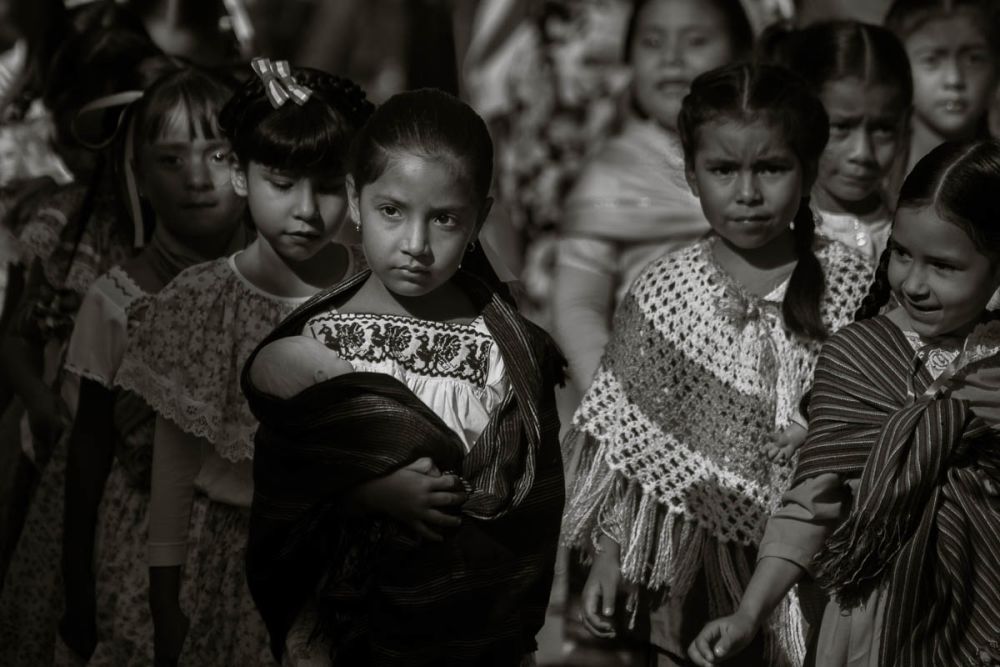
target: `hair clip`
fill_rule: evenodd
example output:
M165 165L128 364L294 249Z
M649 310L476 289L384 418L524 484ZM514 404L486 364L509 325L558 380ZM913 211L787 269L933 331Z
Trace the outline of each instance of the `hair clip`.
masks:
M272 61L267 58L259 57L252 60L252 68L262 81L266 95L274 108L280 108L290 99L300 106L305 104L313 94L310 89L295 82L292 76L289 64L286 60Z

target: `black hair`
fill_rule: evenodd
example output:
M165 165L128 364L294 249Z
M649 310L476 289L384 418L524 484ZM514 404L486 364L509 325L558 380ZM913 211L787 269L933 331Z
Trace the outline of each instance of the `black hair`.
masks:
M785 68L766 64L734 64L702 74L693 81L690 93L684 98L678 120L678 129L687 165L694 165L702 126L712 121L733 119L742 122L762 120L779 129L791 151L795 154L805 175L810 178L815 176L819 160L828 139L828 117L821 102L804 80ZM791 276L781 310L787 327L793 332L815 338L825 338L827 330L820 313L820 300L825 290L825 274L814 252L815 223L809 204L809 194L805 191L794 219L794 243L798 260Z
M752 27L740 0L701 0L709 4L723 16L726 22L729 36L735 58L739 58L750 53L754 40ZM623 48L623 60L627 63L631 61L631 54L640 15L650 0L633 0L631 12L627 23Z
M768 28L758 41L756 58L792 69L809 83L815 93L821 94L823 87L829 82L852 77L867 83L878 83L898 89L902 109L912 105L913 87L909 58L899 38L891 31L883 27L855 21L838 20L818 23L796 30L789 30L787 25L778 23Z
M388 100L376 110L355 140L351 153L350 170L357 191L380 177L387 167L393 154L404 152L433 156L445 154L462 163L479 200L485 200L491 187L493 168L493 144L485 122L472 108L452 95L436 89L421 89L397 94Z
M218 138L222 136L218 116L238 86L237 82L226 74L195 66L188 66L166 74L155 81L136 104L134 112L134 130L137 148L153 142L161 136L171 121L173 114L180 112L187 118L189 136L201 136L207 138Z
M998 26L998 6L993 0L895 0L889 8L884 22L887 28L896 34L903 42L927 22L934 19L950 17L960 12L972 12L979 15L976 24L982 28L995 54L1000 52L1000 26Z
M301 106L291 99L275 109L266 93L261 78L255 74L245 82L226 105L220 115L220 124L241 163L257 162L271 168L298 175L319 172L343 174L351 140L375 108L367 99L364 91L354 82L316 69L295 67L291 70L293 81L311 91L309 99Z
M965 232L978 250L995 262L1000 262L1000 201L996 194L1000 188L1000 141L989 139L972 142L945 142L934 149L919 161L906 178L901 189L897 209L919 209L932 206L940 218L957 226ZM889 300L888 266L891 251L887 249L883 254L868 294L855 315L856 321L876 316Z

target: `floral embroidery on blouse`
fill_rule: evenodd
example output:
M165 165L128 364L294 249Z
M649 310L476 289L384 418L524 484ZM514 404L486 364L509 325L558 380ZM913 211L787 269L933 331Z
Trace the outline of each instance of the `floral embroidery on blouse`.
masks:
M330 312L315 316L306 323L305 330L346 360L363 360L373 364L392 359L408 371L424 376L452 378L467 382L481 389L486 387L492 341L487 334L470 325L439 323L398 316Z

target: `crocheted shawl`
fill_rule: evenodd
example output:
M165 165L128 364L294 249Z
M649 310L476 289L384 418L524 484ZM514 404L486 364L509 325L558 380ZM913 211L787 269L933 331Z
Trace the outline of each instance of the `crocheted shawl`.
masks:
M880 317L847 327L827 343L818 363L810 405L810 436L801 451L796 482L827 472L861 480L850 517L827 541L827 550L818 556L819 579L844 606L852 606L882 585L886 591L885 623L881 632L879 664L915 666L993 664L1000 659L1000 519L997 502L1000 485L1000 437L970 410L968 401L949 395L947 386L941 394L920 397L934 380L923 365L913 377L914 351L900 330L888 318ZM907 395L912 376L916 396Z
M254 463L254 493L247 561L250 589L268 626L275 655L280 659L288 630L307 600L318 593L319 631L330 639L336 664L451 665L515 664L535 647L534 636L543 624L553 571L564 492L554 388L562 375L562 360L548 336L529 323L486 284L467 274L459 280L483 305L483 318L502 354L513 387L467 455L457 435L404 385L386 374L353 373L316 385L285 402L255 390L247 372L257 352L245 364L242 381L251 408L260 421ZM441 470L456 470L472 490L461 510L464 524L441 544L416 542L388 525L382 527L363 518L347 519L337 511L341 494L359 484L392 471L422 456L431 456ZM367 278L368 271L315 298L291 315L257 349L283 336L298 334L309 318L328 309Z
M795 336L786 330L779 310L784 286L764 299L747 293L716 264L712 254L713 238L655 260L635 282L616 313L612 337L593 382L574 418L574 426L585 435L578 475L564 519L564 542L587 549L606 533L620 545L622 570L625 579L679 598L686 596L699 570L706 568L710 612L715 616L733 612L754 567L746 559L746 546L756 545L790 478L791 466L768 462L763 446L775 432L787 426L810 380L820 343ZM819 242L816 251L826 276L827 286L820 313L831 331L847 323L866 292L871 270L863 258L839 243ZM773 626L782 630L784 653L795 655L802 651L802 640L787 604L784 621ZM784 660L774 648L774 665Z
M620 134L609 140L587 165L567 199L561 231L564 235L594 236L608 240L637 242L676 241L678 247L689 244L710 231L710 227L697 200L685 180L683 158L679 142L650 121L631 119Z

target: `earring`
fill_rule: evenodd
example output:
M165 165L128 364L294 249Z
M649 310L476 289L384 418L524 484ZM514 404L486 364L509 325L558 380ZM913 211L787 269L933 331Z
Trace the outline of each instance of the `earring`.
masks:
M476 247L476 241L474 240L468 244L466 253L467 252L472 252Z
M360 234L361 230L361 225L360 220L355 220L354 225L356 232Z

